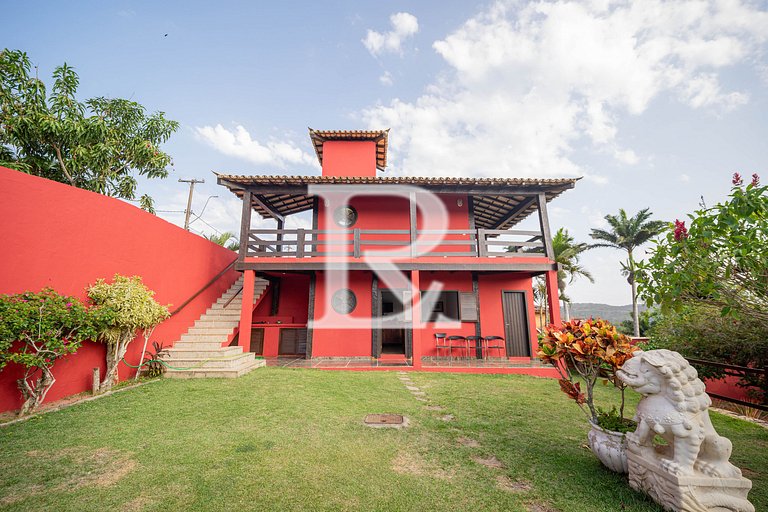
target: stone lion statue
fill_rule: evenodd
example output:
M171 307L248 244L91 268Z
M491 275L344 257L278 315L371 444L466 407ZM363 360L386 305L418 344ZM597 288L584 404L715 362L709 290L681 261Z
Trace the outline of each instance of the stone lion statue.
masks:
M698 377L697 372L679 353L664 349L643 352L638 350L617 374L620 379L644 397L638 404L635 420L638 424L636 432L628 434L630 450L640 450L647 457L660 457L660 466L673 475L682 476L693 475L696 471L712 477L741 477L741 471L729 462L732 446L730 440L717 434L711 423L708 411L711 401L705 390L704 384ZM656 433L668 443L666 449L655 448L653 440Z

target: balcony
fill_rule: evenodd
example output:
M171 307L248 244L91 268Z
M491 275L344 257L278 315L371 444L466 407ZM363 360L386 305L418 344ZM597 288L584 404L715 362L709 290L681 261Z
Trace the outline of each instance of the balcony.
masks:
M320 230L319 229L252 229L248 231L248 243L241 256L247 258L289 258L298 259L321 258L347 258L358 259L364 256L417 259L424 258L546 258L544 235L538 231L484 229L436 230L376 230L356 229Z

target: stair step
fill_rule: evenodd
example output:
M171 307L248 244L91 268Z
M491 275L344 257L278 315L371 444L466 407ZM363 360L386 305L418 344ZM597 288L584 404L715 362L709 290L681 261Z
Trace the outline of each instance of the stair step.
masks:
M193 369L222 368L236 368L250 362L253 358L253 354L249 353L243 353L230 356L212 355L208 357L180 358L174 358L172 362L166 361L173 366L181 368L185 368L196 367Z
M240 308L228 308L224 309L220 307L218 308L211 307L207 309L204 315L229 316L240 316Z
M196 321L194 325L195 328L211 327L212 328L228 328L231 330L239 324L239 317L228 320L226 320L212 316L208 318L204 317Z
M214 327L203 326L199 327L191 327L187 332L187 334L206 334L227 335L232 333L233 328L227 327Z
M263 359L255 360L254 353L244 352L241 346L222 347L238 325L243 305L242 296L243 276L240 276L194 324L168 352L170 356L165 360L172 366L191 369L183 370L169 370L165 375L172 378L199 378L208 377L231 378L237 377L266 364ZM254 285L254 301L263 295L269 284L268 281L258 278Z
M207 368L188 370L170 370L166 372L165 376L171 378L235 378L243 375L256 368L263 367L267 363L262 359L254 359L238 368L213 368L215 369Z
M227 340L211 341L199 341L183 339L175 344L174 343L174 348L178 348L184 350L215 350L222 347L222 343Z
M174 362L178 359L203 359L242 354L242 347L235 346L237 347L221 347L217 349L191 349L169 349L169 356L165 361L174 366ZM234 349L234 351L230 351L229 349Z
M201 342L217 342L221 343L229 338L234 329L229 329L228 334L204 332L202 333L189 333L182 335L179 341L182 342L192 342L196 343Z

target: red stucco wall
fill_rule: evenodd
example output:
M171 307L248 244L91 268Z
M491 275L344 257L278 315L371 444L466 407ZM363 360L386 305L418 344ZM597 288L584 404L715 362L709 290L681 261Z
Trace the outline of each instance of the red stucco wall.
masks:
M155 297L161 304L170 304L173 311L236 258L236 254L125 202L0 167L0 217L3 229L3 243L0 249L0 294L15 293L51 286L61 293L85 298L85 288L99 278L110 278L116 273L142 276L145 284L156 293ZM49 393L46 402L91 389L91 368L104 366L104 346L98 343L86 342L79 352L57 363L54 370L57 381ZM231 270L181 311L156 329L152 339L170 346L234 281L239 273ZM0 374L0 411L16 409L21 403L15 383L21 368L10 364ZM134 340L125 358L136 365L142 345ZM121 365L120 379L133 375L133 370Z
M376 143L372 141L328 141L323 144L323 153L322 172L323 176L346 176L371 177L376 176Z
M442 350L440 354L437 354L435 333L444 333L449 336L454 335L460 335L464 336L475 335L475 322L462 322L460 327L456 328L449 328L450 324L427 322L424 330L422 352L423 357L439 355L443 356L447 355ZM422 291L427 290L433 282L442 283L442 291L472 291L472 281L470 272L438 272L422 271L420 275L421 277L421 286Z
M509 273L507 274L487 274L479 276L479 291L480 298L482 335L487 336L494 335L505 337L502 301L502 291L525 291L526 295L531 352L534 357L538 348L532 289L532 280L530 276L523 273Z
M348 273L348 288L355 293L357 300L357 305L354 311L349 315L340 315L322 299L326 292L326 284L323 272L317 272L316 291L315 320L327 315L328 320L342 324L347 322L349 318L361 320L366 322L367 327L361 328L341 329L335 328L325 329L319 328L314 330L313 337L313 357L333 357L337 356L358 357L371 357L372 334L370 318L372 313L372 272L357 271Z

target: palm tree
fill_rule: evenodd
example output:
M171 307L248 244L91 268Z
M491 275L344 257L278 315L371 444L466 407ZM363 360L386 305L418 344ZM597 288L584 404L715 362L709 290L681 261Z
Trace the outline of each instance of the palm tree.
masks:
M206 239L212 242L225 247L230 250L237 251L239 250L239 241L236 239L234 234L230 232L225 232L217 234L203 235Z
M629 218L624 209L620 209L618 215L608 215L604 217L610 226L609 230L597 229L592 229L590 236L599 242L591 245L590 247L607 247L626 251L628 256L627 262L622 264L622 274L626 276L631 287L633 311L634 335L639 338L639 315L637 299L637 290L635 277L636 271L636 263L632 252L661 232L667 225L665 221L649 220L652 215L649 208L645 208Z
M579 263L580 255L591 247L585 243L576 243L574 239L565 228L559 228L552 239L552 245L554 256L554 260L559 264L558 275L558 286L560 295L559 299L563 301L565 312L565 319L569 320L569 307L570 299L564 292L566 285L572 283L577 277L586 277L590 282L594 282L592 275L582 266Z

